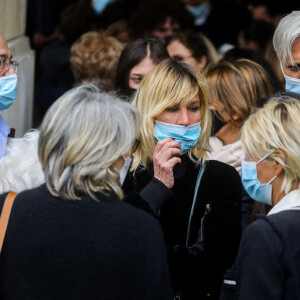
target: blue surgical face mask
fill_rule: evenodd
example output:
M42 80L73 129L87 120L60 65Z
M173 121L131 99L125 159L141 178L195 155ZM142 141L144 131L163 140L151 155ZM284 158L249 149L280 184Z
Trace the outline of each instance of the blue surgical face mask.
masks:
M276 175L266 184L261 184L257 177L257 171L256 166L262 161L268 157L273 151L272 152L265 156L256 163L255 161L242 161L242 182L246 190L250 197L256 201L271 205L272 205L272 187L271 182L278 176Z
M196 6L186 5L187 10L196 18L200 18L204 16L208 13L209 7L206 3L204 3Z
M98 14L101 14L109 3L113 2L115 0L94 0L93 3L93 7L94 11Z
M158 121L155 121L155 135L159 141L165 138L173 138L179 143L181 147L180 150L182 154L184 154L196 144L200 135L201 131L201 127L200 122L196 124L188 126L184 126L171 124Z
M284 74L285 80L286 82L285 86L287 91L295 93L300 94L300 79L290 77Z
M286 91L292 92L298 94L300 94L300 79L294 78L287 76L284 72L281 64L280 63L282 71L282 72L285 78L285 85Z
M15 74L14 74L6 76L0 77L0 111L2 111L9 108L13 103L16 97L17 91L17 75Z

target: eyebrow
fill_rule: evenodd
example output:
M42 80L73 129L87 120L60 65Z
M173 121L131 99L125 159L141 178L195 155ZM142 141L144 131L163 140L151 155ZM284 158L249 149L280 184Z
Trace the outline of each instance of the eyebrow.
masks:
M5 54L0 54L0 57L4 59L7 59L9 57ZM11 55L10 58L11 60L13 57L13 55Z
M133 76L133 75L136 76L144 76L144 74L137 73L134 73L130 75Z
M193 101L188 104L190 105L197 104L201 104L201 101L199 100L195 100L197 101Z

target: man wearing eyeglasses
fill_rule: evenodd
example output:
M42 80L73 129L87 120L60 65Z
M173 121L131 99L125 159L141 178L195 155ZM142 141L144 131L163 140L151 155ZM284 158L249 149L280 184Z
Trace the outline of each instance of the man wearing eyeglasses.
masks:
M17 91L17 77L16 73L18 65L18 63L12 60L12 55L9 49L5 40L1 34L0 36L0 111L6 110L11 106L14 101L16 97ZM10 133L10 128L0 114L0 158L4 156L6 147L8 134Z

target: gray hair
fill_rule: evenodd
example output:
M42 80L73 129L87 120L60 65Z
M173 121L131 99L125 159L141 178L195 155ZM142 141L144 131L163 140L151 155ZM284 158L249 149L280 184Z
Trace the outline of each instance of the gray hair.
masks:
M283 18L282 18L274 34L273 39L273 45L277 55L281 63L285 66L287 65L286 60L290 58L292 65L295 65L291 52L292 45L296 40L300 39L300 11L294 11Z
M123 193L117 182L117 174L113 166L116 161L130 150L135 139L139 132L141 122L138 110L130 104L120 101L116 97L102 92L95 86L91 84L84 84L69 91L59 98L49 109L41 125L38 147L39 158L44 172L47 186L52 195L74 200L80 199L77 192L82 192L89 195L96 200L95 192L113 191L121 198Z

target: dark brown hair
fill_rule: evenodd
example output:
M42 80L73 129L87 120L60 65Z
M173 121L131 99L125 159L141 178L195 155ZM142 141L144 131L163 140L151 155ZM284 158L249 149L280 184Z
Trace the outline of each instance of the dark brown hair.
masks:
M163 60L169 57L168 53L164 45L158 39L154 38L140 38L142 39L137 39L129 43L123 50L121 54L117 68L116 75L116 89L122 92L127 90L129 86L129 76L131 69L142 61L148 55L152 60L154 64L157 64Z

